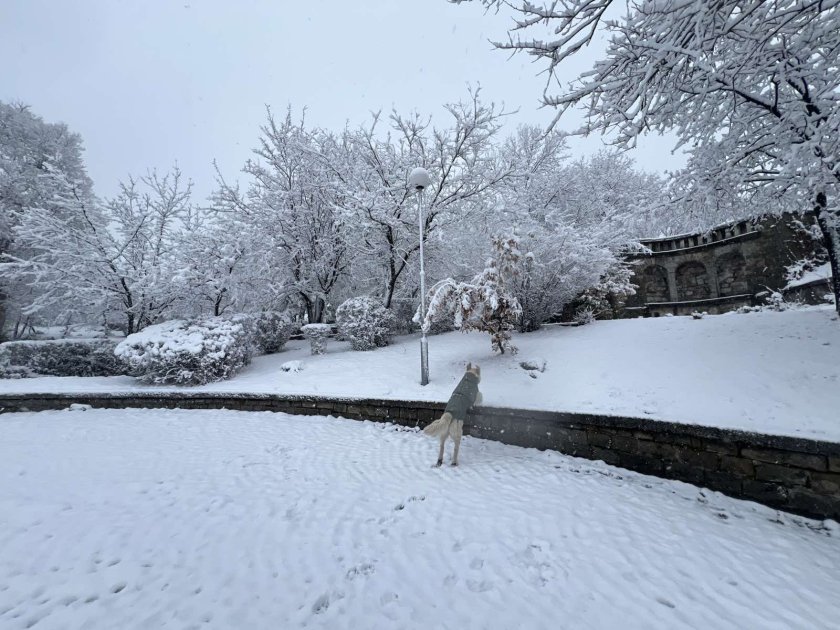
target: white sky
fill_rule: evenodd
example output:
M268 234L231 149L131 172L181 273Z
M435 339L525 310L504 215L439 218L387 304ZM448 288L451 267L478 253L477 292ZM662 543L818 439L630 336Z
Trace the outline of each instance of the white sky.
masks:
M196 200L205 197L215 185L211 161L216 158L226 178L234 179L256 143L266 103L279 112L289 105L308 108L307 119L314 125L337 129L367 121L370 111L392 109L442 115L441 104L465 97L468 85L481 85L484 101L504 102L508 110L519 110L509 123L531 122L546 125L552 120L554 111L538 107L543 84L538 67L524 57L493 50L488 39L504 39L510 17L485 13L478 4L453 5L443 0L181 0L2 0L0 7L0 100L25 102L49 122L63 121L84 137L87 167L101 196L115 193L118 180L154 167L164 170L176 162L195 183ZM670 155L673 139L647 138L632 154L640 167L655 171L674 170L684 163L683 157ZM575 155L589 154L602 146L600 138L587 138L571 144ZM599 51L589 51L569 67L569 78L588 67ZM561 122L561 128L573 128L579 119Z

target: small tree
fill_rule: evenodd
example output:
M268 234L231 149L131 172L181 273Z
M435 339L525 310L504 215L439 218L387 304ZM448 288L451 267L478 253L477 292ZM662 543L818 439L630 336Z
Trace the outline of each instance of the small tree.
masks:
M493 257L488 262L486 268L469 282L457 282L450 277L433 287L429 308L422 325L427 332L434 319L448 308L454 309L454 326L463 332L480 331L490 333L492 349L503 354L507 351L514 355L518 350L511 342L511 334L521 314L521 308L517 299L508 289L506 280L516 275L523 256L519 248L519 239L514 235L493 237Z

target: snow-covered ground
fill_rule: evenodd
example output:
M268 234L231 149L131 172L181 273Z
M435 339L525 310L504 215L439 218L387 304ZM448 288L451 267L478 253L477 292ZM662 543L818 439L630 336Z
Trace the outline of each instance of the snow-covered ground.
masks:
M0 627L5 629L142 628L689 628L835 628L840 615L840 526L803 519L677 482L658 479L567 456L465 438L459 468L432 469L436 444L414 430L345 420L229 411L78 410L0 415Z
M513 337L521 352L517 355L492 355L488 335L451 333L429 339L431 382L426 388L419 385L419 350L416 336L398 338L392 346L369 352L350 352L346 343L331 342L325 356L309 356L308 342L291 342L285 352L258 358L236 378L192 390L394 398L446 401L469 360L482 366L484 400L486 405L627 415L836 441L840 441L840 324L830 306L797 310L709 316L696 320L687 316L599 322L579 328L550 327L540 332ZM129 377L47 378L0 381L0 393L31 392L114 392L148 389ZM519 364L524 360L547 365L544 372L522 370ZM299 361L298 370L280 368L289 361Z

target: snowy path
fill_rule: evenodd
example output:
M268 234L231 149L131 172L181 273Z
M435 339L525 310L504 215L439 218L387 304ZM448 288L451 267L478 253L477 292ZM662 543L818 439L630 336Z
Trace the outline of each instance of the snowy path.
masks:
M465 438L460 468L431 469L436 445L418 433L390 426L331 419L220 411L89 410L0 415L0 626L4 628L459 628L828 628L840 621L840 526L782 515L758 505L567 456Z

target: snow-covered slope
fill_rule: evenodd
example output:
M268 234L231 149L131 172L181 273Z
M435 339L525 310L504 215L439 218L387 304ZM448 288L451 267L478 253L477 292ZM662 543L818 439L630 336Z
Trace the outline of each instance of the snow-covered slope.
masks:
M840 617L840 530L836 523L801 519L684 484L635 474L597 463L465 437L458 468L432 469L437 445L417 432L392 426L276 414L211 411L90 410L0 415L0 624L3 629L142 628L482 628L668 628L830 628Z
M308 342L291 342L286 352L258 358L235 379L198 388L191 391L256 392L438 400L446 401L468 360L482 366L482 388L486 405L627 415L787 435L840 441L840 324L831 308L816 307L800 310L707 316L696 321L688 316L602 322L578 328L551 327L539 332L513 337L521 352L516 356L492 354L488 335L451 333L429 338L431 382L426 388L419 385L419 345L417 337L401 337L390 347L368 352L350 352L346 343L331 343L325 356L309 356ZM143 388L130 378L48 378L0 381L0 393L29 392L115 392ZM547 364L544 372L522 370L519 364L524 360ZM300 361L300 371L280 369L288 361Z

